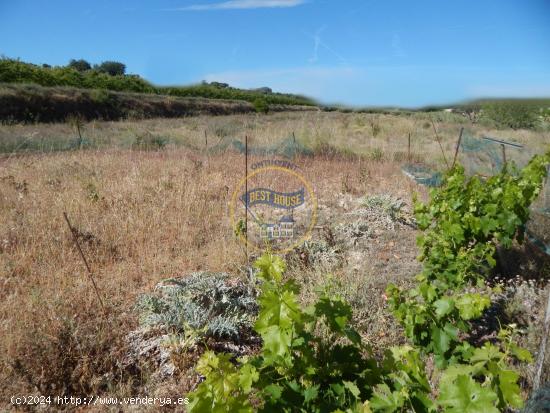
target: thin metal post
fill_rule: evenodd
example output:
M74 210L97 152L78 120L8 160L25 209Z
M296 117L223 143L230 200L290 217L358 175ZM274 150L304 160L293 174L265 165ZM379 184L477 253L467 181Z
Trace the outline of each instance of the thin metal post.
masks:
M249 136L245 135L245 243L247 264L248 266L248 206L249 202L248 197L248 178L247 180L248 174L248 137Z
M76 246L84 263L96 294L103 311L105 314L105 309L95 281L92 274L92 271L87 261L79 243L74 229L71 224L67 215L64 211L63 215L72 235L74 242Z
M410 164L411 160L411 134L409 131L408 136L408 161Z
M439 136L434 123L432 119L431 121L436 137L436 139L440 147L443 157L445 163L447 167L448 170L449 168L449 164L446 158L444 150Z

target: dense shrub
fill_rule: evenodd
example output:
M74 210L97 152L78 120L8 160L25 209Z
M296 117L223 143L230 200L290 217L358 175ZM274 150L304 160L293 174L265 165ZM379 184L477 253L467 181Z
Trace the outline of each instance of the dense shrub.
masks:
M63 67L45 68L35 65L9 59L0 59L0 82L13 83L32 83L44 86L70 86L79 88L96 89L104 89L118 91L123 91L147 93L154 93L155 89L151 84L137 76L131 76L119 75L113 76L93 70L82 72L72 67Z
M538 109L535 103L518 100L519 101L510 100L506 101L498 101L485 103L483 106L483 116L495 122L500 126L514 129L531 129L536 127L538 122Z
M256 111L256 112L261 113L268 113L269 107L269 106L265 98L259 97L254 100L253 104Z
M174 87L160 88L159 93L177 96L188 97L201 97L217 99L221 99L242 100L254 103L259 97L265 100L269 104L302 105L311 106L316 104L312 100L304 97L290 94L275 93L267 94L257 91L239 89L231 87L220 87L215 83L195 85L182 87Z

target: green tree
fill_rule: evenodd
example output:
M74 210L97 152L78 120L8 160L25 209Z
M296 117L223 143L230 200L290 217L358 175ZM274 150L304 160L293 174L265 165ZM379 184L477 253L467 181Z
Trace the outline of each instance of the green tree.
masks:
M105 61L96 67L97 71L108 74L112 76L120 75L124 75L126 70L126 65L122 63L114 61Z
M91 70L92 67L90 63L83 59L75 60L76 59L71 59L68 65L68 67L76 70L80 72L84 72L90 70Z

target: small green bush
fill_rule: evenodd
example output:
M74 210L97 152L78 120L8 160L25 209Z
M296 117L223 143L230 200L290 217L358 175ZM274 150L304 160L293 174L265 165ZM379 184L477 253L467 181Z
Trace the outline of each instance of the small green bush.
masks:
M254 100L253 104L255 109L257 113L260 113L267 114L269 110L269 106L266 100L267 99L261 98L263 97L259 97Z
M135 142L132 147L133 149L140 150L160 150L164 149L168 142L168 139L163 137L154 135L149 133L137 136Z
M385 155L383 150L380 148L374 148L369 154L369 158L374 161L380 161L384 160Z

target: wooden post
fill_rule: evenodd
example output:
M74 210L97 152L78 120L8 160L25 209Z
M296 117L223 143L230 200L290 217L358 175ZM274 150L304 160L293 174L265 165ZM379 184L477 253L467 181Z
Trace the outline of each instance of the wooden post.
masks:
M64 211L63 215L71 233L75 244L84 263L87 270L88 275L91 281L99 302L103 310L104 314L106 314L104 306L96 284L92 274L92 271L84 255L80 245L74 229L71 224L66 213Z
M502 157L504 166L507 162L506 156L505 145L503 144L501 144L502 152Z
M205 142L205 148L207 151L208 147L208 143L207 132L205 128L204 132Z
M460 129L460 133L459 136L455 150L454 159L453 157L452 169L455 166L459 150L463 133L464 128L463 127Z

